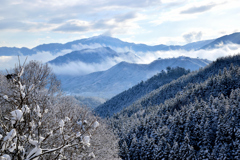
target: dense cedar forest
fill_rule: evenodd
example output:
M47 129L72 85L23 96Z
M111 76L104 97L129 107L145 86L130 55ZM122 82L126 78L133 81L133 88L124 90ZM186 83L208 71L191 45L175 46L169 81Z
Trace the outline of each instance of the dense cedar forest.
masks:
M119 137L119 145L120 149L119 156L123 159L240 159L240 95L240 66L240 55L220 58L204 68L194 72L188 73L189 72L181 68L168 68L166 72L164 71L146 81L139 84L109 100L95 110L101 116L107 118L113 129Z

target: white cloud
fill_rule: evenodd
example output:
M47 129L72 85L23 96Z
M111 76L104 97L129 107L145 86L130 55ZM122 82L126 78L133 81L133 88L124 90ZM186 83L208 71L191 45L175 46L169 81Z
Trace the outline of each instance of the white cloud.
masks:
M27 59L26 63L32 60L36 60L40 62L45 63L51 60L56 58L57 57L65 54L71 52L71 50L64 50L60 52L59 51L56 55L55 53L54 55L49 52L39 52L36 54L29 56L0 56L0 70L2 70L14 68L15 65L19 63L19 61L20 60L21 65ZM19 58L19 60L17 59Z
M205 59L214 60L219 57L237 54L240 53L240 45L234 44L229 44L225 45L222 45L221 48L210 50L204 50L190 51L180 50L149 52L145 53L141 52L135 52L128 48L112 48L120 52L130 52L134 54L125 55L120 58L110 58L103 62L98 64L94 63L92 64L88 64L81 62L73 62L60 66L50 65L53 69L56 74L64 74L77 75L81 74L81 75L90 73L98 71L103 71L108 69L118 63L122 61L132 62L142 64L147 64L159 58L169 58L182 56L186 56L195 58L197 57ZM71 52L71 50L65 50L53 55L48 52L40 52L34 55L28 57L28 61L32 60L36 60L40 61L44 63L49 61L57 57L65 54ZM10 69L14 67L18 62L18 56L0 56L0 70ZM83 49L84 47L91 48L97 48L100 44L94 44L91 46L85 45L73 46L76 48L78 47ZM21 63L25 62L26 57L24 56L20 56Z
M159 5L162 3L158 0L141 0L137 2L125 0L117 1L106 0L102 1L95 0L89 1L74 1L76 0L66 1L67 0L61 1L51 0L47 1L37 0L33 1L28 0L24 0L20 1L5 1L0 9L0 13L1 17L0 22L1 26L0 29L25 30L29 30L34 29L41 30L39 29L51 31L54 27L56 31L57 30L64 31L74 30L72 31L81 30L85 31L90 24L94 25L95 23L99 24L102 20L107 23L103 24L112 26L113 25L108 23L101 15L107 12L111 12L111 14L108 14L107 19L115 19L114 24L127 19L133 19L135 16L134 10L136 9L149 7ZM120 11L116 11L116 8L121 8L125 10ZM95 26L94 29L99 28ZM58 25L60 22L61 26Z
M58 74L75 75L81 75L88 74L94 72L107 70L108 69L116 64L117 64L113 59L109 59L99 64L94 63L92 64L88 64L78 61L80 62L71 62L67 64L65 64L61 66L51 65L50 63L50 67L52 67L54 72L54 73Z
M198 13L205 12L211 9L217 5L213 3L212 4L208 4L199 6L193 6L184 10L183 10L179 13L184 14L193 14Z
M0 56L0 70L9 69L14 67L15 66L11 63L9 62L12 62L12 57L10 56Z
M151 44L154 45L163 44L168 45L181 45L185 44L185 42L183 38L181 37L160 37L156 39L155 39L154 43Z
M194 41L200 41L202 38L202 32L200 31L198 32L192 32L186 33L183 35L183 39L184 38L186 42L190 43Z
M225 10L236 7L232 4L236 3L236 0L228 1L224 0L212 1L206 0L202 0L200 1L188 1L188 3L186 3L186 1L179 2L179 4L177 8L169 9L171 10L166 9L164 10L160 10L158 15L155 15L154 19L151 20L151 23L158 25L160 25L165 22L177 22L191 20L197 19L201 14L205 14L205 12L210 11L214 14L221 13ZM173 4L178 3L174 1ZM207 19L207 14L206 17Z
M151 52L142 57L142 58L146 61L142 63L148 63L158 58L169 58L182 56L186 56L194 58L198 57L204 59L212 60L216 60L217 58L231 55L240 54L240 45L236 44L226 44L228 45L221 46L221 48L214 49L210 50L206 50L188 51L183 50L167 51L163 51Z
M159 58L169 58L182 56L186 56L194 58L200 57L199 58L211 60L215 60L220 57L231 55L234 55L240 53L240 45L234 44L226 44L228 45L221 46L221 48L210 50L184 51L186 50L165 51L149 52L145 53L141 52L135 52L131 50L131 52L136 54L137 56L135 57L135 63L143 64L147 64ZM54 72L58 74L71 74L69 75L87 74L93 72L106 70L118 63L122 61L134 62L133 58L130 61L129 57L126 56L122 58L108 59L104 62L100 64L88 64L81 62L72 62L68 64L61 66L57 66L51 65L51 67L53 67ZM120 51L128 51L131 49L127 48L114 48ZM136 57L141 57L139 58Z
M230 25L235 29L239 27L239 22L234 21L239 13L230 13L233 9L237 10L240 5L240 0L220 0L216 1L202 0L141 0L137 1L129 0L101 0L84 1L74 0L50 0L46 1L40 0L10 0L12 1L2 0L0 10L0 41L7 41L12 46L18 46L33 47L33 41L47 35L55 39L48 39L43 43L57 42L61 39L65 39L64 43L68 41L66 37L76 35L88 37L98 34L113 35L136 42L142 42L150 44L154 44L157 37L177 37L182 33L189 32L189 29L204 25L208 28L217 29L229 28L226 24ZM218 17L223 15L226 16L225 19ZM227 19L233 20L227 23ZM172 35L166 35L167 32ZM135 39L129 37L135 36ZM188 13L196 13L194 14L186 14ZM217 33L215 37L219 36ZM6 36L6 30L8 33Z
M147 17L142 14L134 12L126 12L128 13L118 14L109 18L100 18L99 20L89 21L84 21L76 19L67 21L58 25L53 31L58 32L62 32L62 33L66 32L71 33L81 33L94 32L98 31L103 32L104 35L113 36L111 35L122 34L128 35L138 31L141 27L136 23L146 18Z

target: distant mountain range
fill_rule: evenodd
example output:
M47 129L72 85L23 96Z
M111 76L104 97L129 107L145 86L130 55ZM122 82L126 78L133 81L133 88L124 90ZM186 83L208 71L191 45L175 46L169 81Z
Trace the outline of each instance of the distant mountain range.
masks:
M197 42L189 43L181 47L181 49L189 51L192 50L198 50L202 48L203 46L208 45L208 44L213 42L215 39L211 40L199 41Z
M39 52L50 52L54 58L47 62L60 70L65 64L67 69L65 70L64 74L72 72L72 69L80 70L79 62L82 62L86 66L81 73L86 75L77 75L73 76L67 75L59 75L59 77L62 81L63 90L71 94L83 96L90 96L106 98L110 98L142 81L146 80L156 74L167 68L165 67L181 67L192 70L196 70L207 65L211 61L195 58L183 57L164 59L158 59L149 64L138 64L143 62L146 58L150 57L149 53L157 51L182 50L191 51L189 50L212 49L217 48L221 45L231 43L240 44L240 32L235 33L211 40L200 41L187 44L183 46L175 45L160 45L150 46L143 44L138 44L125 42L118 39L106 36L97 36L74 41L63 44L57 43L43 44L31 49L25 48L18 48L0 47L0 56L7 56L22 55L26 56L35 54ZM65 50L66 54L59 56L58 52ZM76 67L71 69L71 65L67 66L67 65L71 63ZM92 67L89 71L85 71L89 65Z
M196 70L200 68L205 66L211 62L203 59L184 57L183 56L176 58L160 59L156 60L149 64L138 64L123 62L119 63L116 65L105 71L91 73L91 74L79 76L69 76L63 75L59 77L62 82L62 87L64 91L71 94L106 98L110 98L115 95L131 87L144 80L146 80L156 74L162 71L162 70L166 70L166 67L177 67L177 66L192 70Z
M25 56L29 55L36 54L36 52L32 50L25 47L21 48L11 47L0 47L0 56L14 56L21 55L19 56L23 55Z
M171 46L161 44L159 45L151 46L143 44L138 44L125 42L120 40L119 39L106 36L96 36L91 38L87 38L70 42L64 44L58 43L43 44L30 49L23 47L24 48L8 47L0 47L0 56L26 55L30 55L35 54L39 52L45 51L54 54L63 50L70 49L73 51L84 49L94 45L99 47L95 47L95 48L104 47L109 47L113 49L116 48L127 48L137 52L159 51L178 50L191 50L208 49L212 49L219 46L219 44L223 44L232 43L240 44L240 34L239 32L231 34L216 39L210 40L201 41L187 44L182 46L178 45L169 45Z
M221 47L223 45L231 43L238 44L240 44L240 33L238 32L239 33L235 33L228 35L226 35L216 39L213 41L207 44L200 48L203 49L212 49Z

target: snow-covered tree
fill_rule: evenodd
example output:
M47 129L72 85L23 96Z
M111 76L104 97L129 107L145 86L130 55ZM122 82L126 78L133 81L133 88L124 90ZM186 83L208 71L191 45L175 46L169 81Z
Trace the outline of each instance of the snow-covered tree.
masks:
M0 159L4 159L8 160L13 159L24 159L28 160L47 159L88 159L95 158L100 155L103 158L107 154L112 158L117 152L116 143L113 134L106 132L107 128L106 126L101 126L99 120L86 109L80 107L74 99L62 96L59 90L59 83L49 67L38 62L32 61L29 64L15 67L13 76L9 79L7 79L1 75L0 80ZM104 149L102 142L110 143L114 143L107 148L109 153L101 154L99 151ZM109 137L104 136L99 138L98 134L104 135L108 135ZM99 155L95 155L94 151Z

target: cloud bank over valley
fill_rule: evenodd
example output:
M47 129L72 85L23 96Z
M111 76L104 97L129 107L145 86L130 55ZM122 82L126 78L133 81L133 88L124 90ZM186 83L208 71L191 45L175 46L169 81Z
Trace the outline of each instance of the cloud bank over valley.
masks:
M192 50L188 51L184 50L170 50L166 51L144 52L138 52L134 51L130 48L126 47L121 48L115 47L111 48L116 51L119 55L119 57L115 57L111 58L111 57L106 58L103 62L97 63L88 63L81 61L71 61L67 63L59 65L49 64L53 69L56 74L81 75L99 71L104 71L121 62L124 61L131 63L148 64L155 60L159 58L171 58L175 57L184 56L194 58L198 57L202 59L214 60L219 57L231 55L236 55L234 54L240 53L240 45L236 44L219 44L218 48L205 50L202 49L198 50ZM91 49L95 49L107 46L95 43L90 45L79 44L77 45L73 45L71 50L63 50L59 52L55 53L47 52L38 52L35 54L28 56L19 56L22 63L23 63L27 57L27 61L33 60L37 60L43 62L41 63L46 63L56 58L67 54L75 50ZM18 56L0 56L0 70L10 69L14 67L14 65L18 63Z

